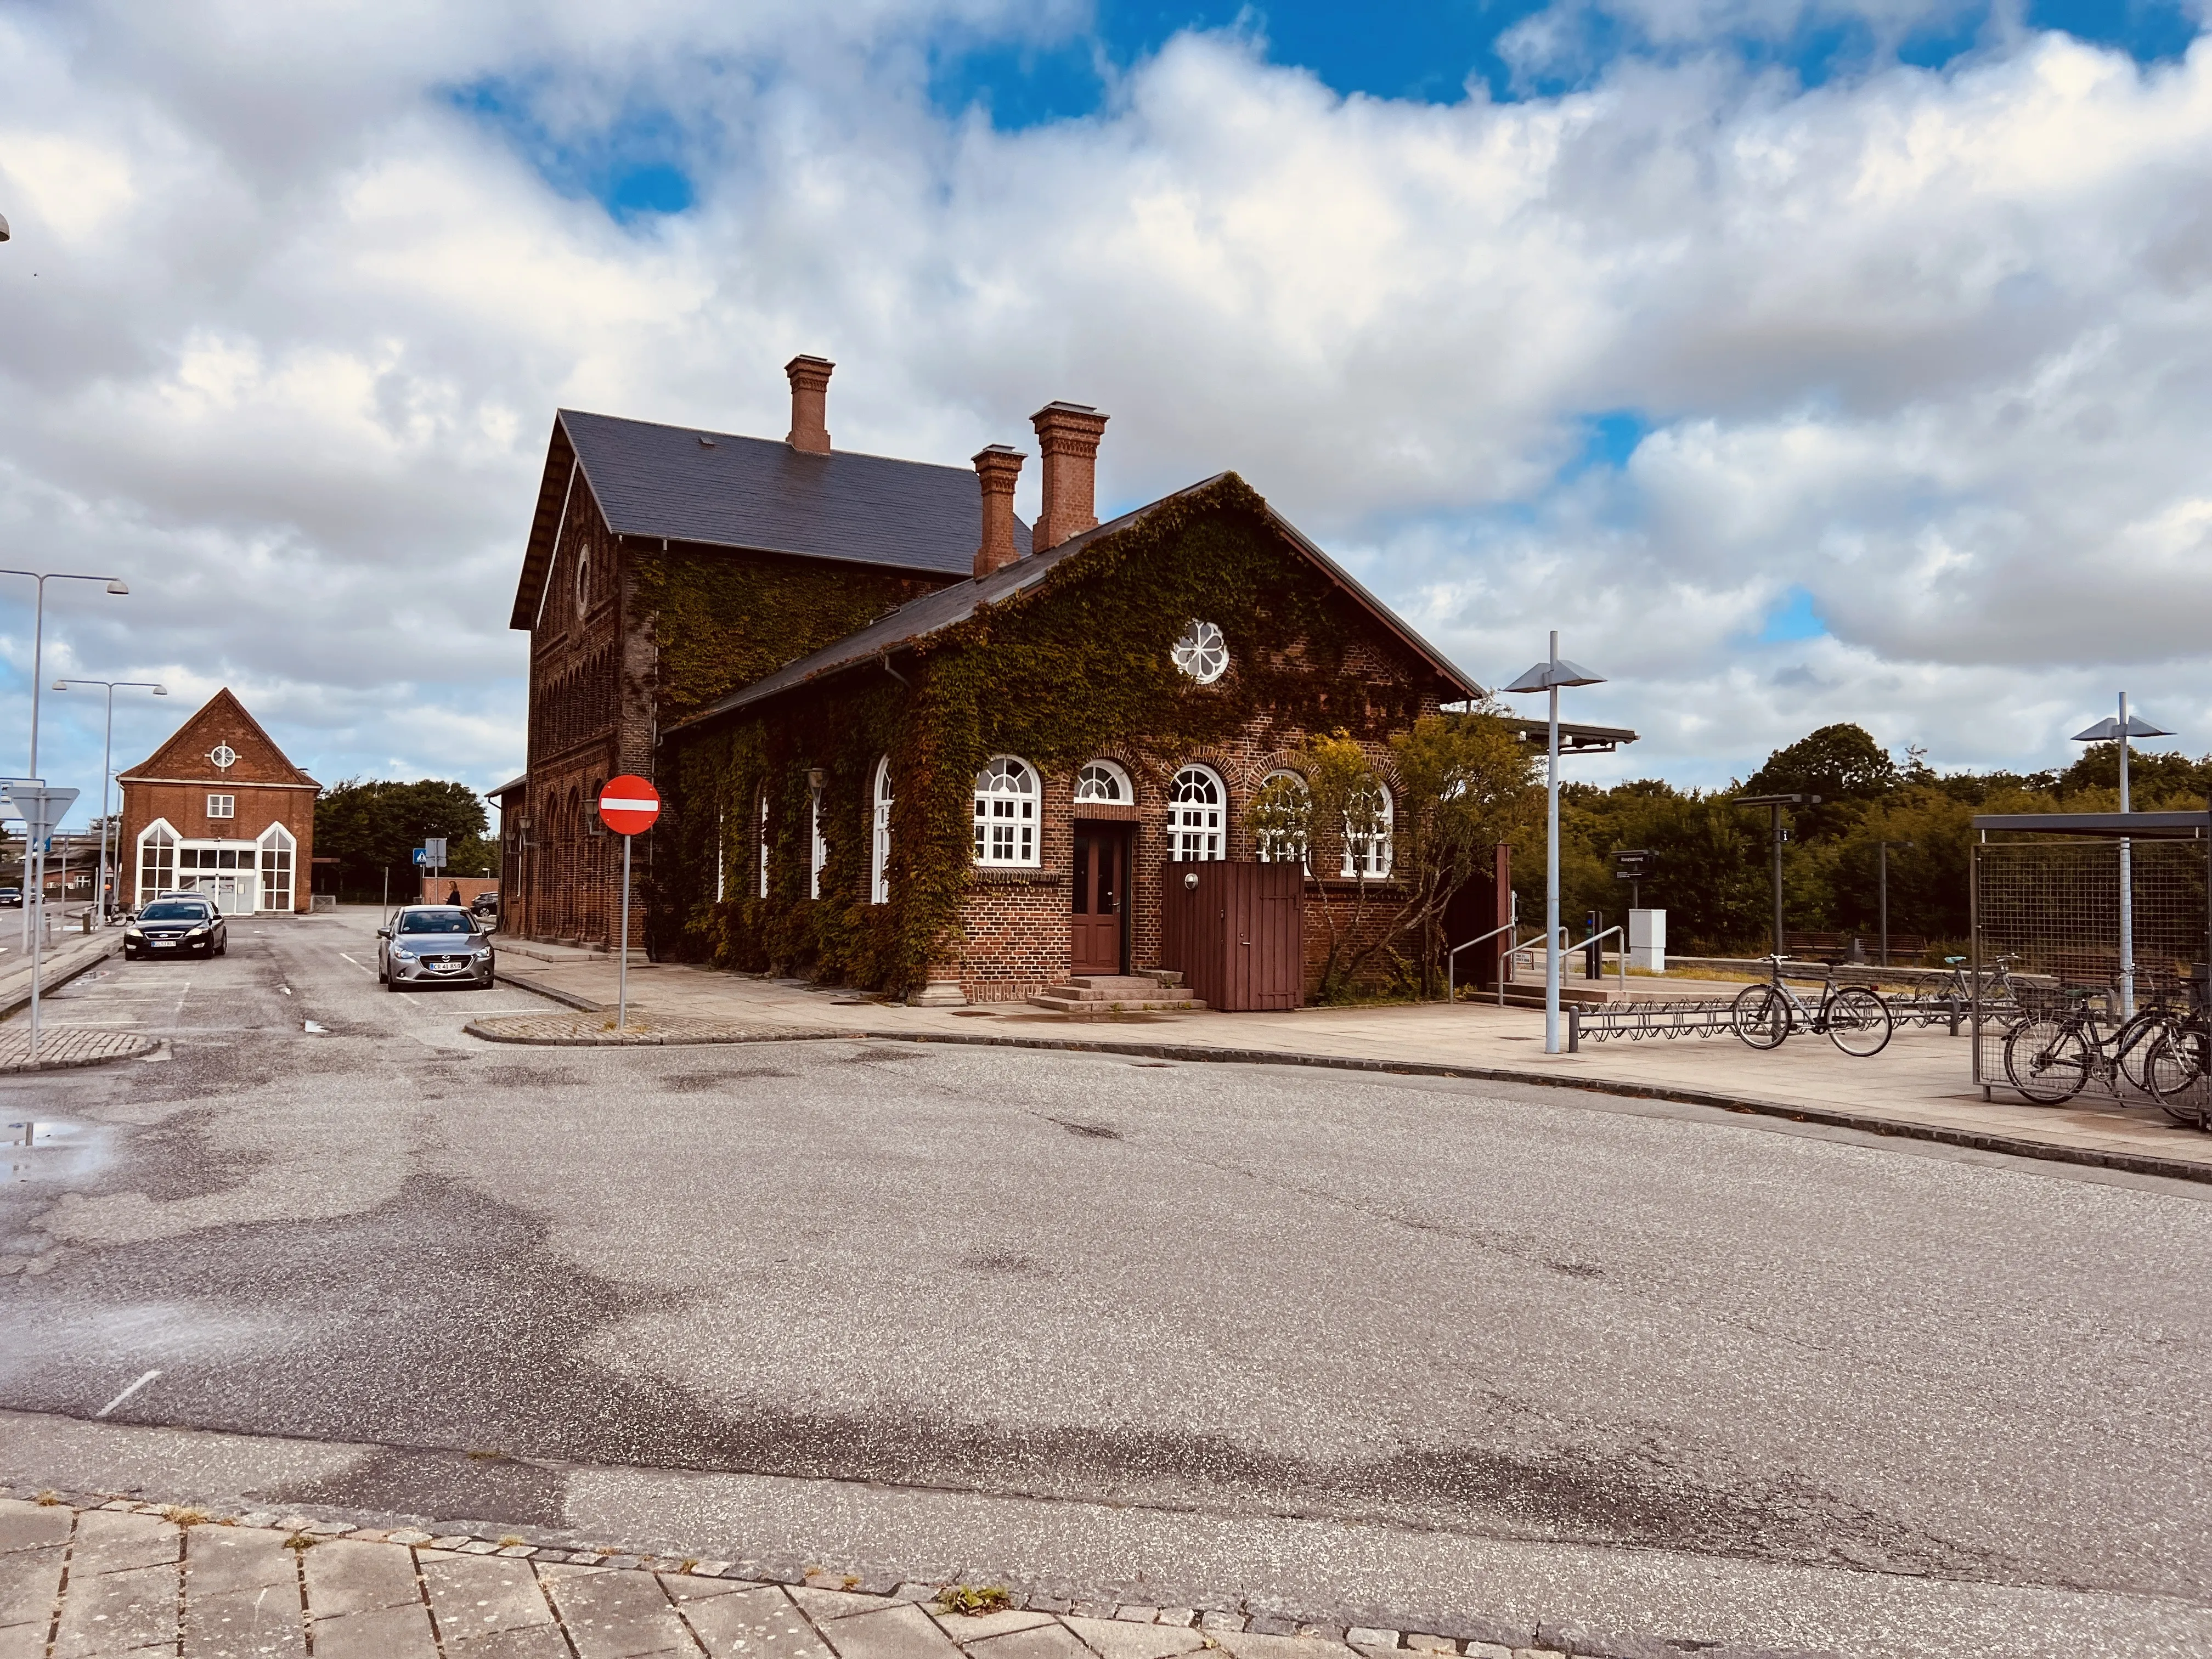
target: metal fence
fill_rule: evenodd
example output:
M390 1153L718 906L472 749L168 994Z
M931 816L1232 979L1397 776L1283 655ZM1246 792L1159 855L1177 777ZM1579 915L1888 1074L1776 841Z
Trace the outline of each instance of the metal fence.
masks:
M1972 1080L1985 1090L2013 1090L2004 1060L2007 1037L2023 1019L2088 1002L2117 1020L2125 1006L2192 1007L2191 981L2207 958L2207 843L2191 840L1983 842L1972 848ZM2083 1094L2147 1102L2150 1097L2118 1073L2094 1079ZM2124 869L2136 969L2130 984L2123 969L2122 896ZM2194 1109L2203 1113L2205 1083L2201 1074L2192 1086Z

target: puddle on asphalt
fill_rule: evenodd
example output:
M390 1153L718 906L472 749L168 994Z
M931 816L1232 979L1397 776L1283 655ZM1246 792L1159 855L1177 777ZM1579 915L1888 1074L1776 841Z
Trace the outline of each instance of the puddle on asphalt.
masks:
M71 1178L86 1173L100 1161L105 1151L106 1132L91 1125L60 1119L23 1119L0 1123L0 1154L4 1154L7 1181L12 1182Z

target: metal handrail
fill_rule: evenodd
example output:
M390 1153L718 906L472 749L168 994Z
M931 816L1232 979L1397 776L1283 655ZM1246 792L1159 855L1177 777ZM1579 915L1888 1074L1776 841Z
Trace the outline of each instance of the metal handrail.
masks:
M1621 992L1626 997L1628 961L1627 941L1623 926L1616 925L1592 935L1570 947L1568 952L1583 950L1598 943L1607 937L1616 934L1621 934L1621 946L1618 953L1620 968L1619 977Z
M1517 927L1517 892L1509 891L1509 920L1507 923L1449 949L1447 954L1448 985L1447 1002L1455 1004L1455 959L1458 952ZM1500 977L1501 988L1504 973L1501 967Z

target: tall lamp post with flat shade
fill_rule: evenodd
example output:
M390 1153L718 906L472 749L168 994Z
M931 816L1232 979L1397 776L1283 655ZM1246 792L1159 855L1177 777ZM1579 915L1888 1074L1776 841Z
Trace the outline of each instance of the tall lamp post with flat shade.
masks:
M44 586L48 580L103 581L110 595L127 595L131 590L119 578L75 573L42 573L16 569L0 569L0 575L15 575L33 580L36 584L32 701L27 777L40 779L39 756L40 695L42 685L42 645ZM30 909L27 905L24 914L27 938ZM27 845L27 868L29 860Z
M1559 689L1605 683L1601 678L1559 656L1558 630L1550 631L1548 659L1532 667L1504 690L1514 695L1541 691L1548 693L1547 899L1546 1053L1560 1053L1559 1026L1560 998L1559 808Z
M71 686L103 687L106 690L106 732L103 747L101 822L99 874L94 896L94 908L104 924L107 915L106 895L109 867L108 841L109 781L111 775L113 696L116 689L148 689L155 696L167 696L166 686L157 683L109 681L67 678L55 680L52 689L60 693Z
M2118 694L2117 718L2108 717L2075 736L2074 741L2086 743L2117 742L2118 772L2118 810L2124 816L2130 811L2129 771L2129 739L2170 736L2174 733L2129 714L2127 694ZM2124 836L2118 842L2119 928L2121 1018L2134 1015L2136 969L2133 945L2130 841Z

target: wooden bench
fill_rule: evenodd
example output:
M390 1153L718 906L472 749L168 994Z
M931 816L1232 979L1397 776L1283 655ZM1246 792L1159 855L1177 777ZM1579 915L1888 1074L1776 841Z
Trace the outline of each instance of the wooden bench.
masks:
M1850 954L1851 937L1839 933L1784 931L1784 956L1833 963L1839 962Z
M1888 958L1892 965L1912 965L1927 955L1929 942L1927 937L1892 932L1888 942ZM1863 936L1863 947L1869 961L1879 963L1881 958L1881 938L1878 933Z

